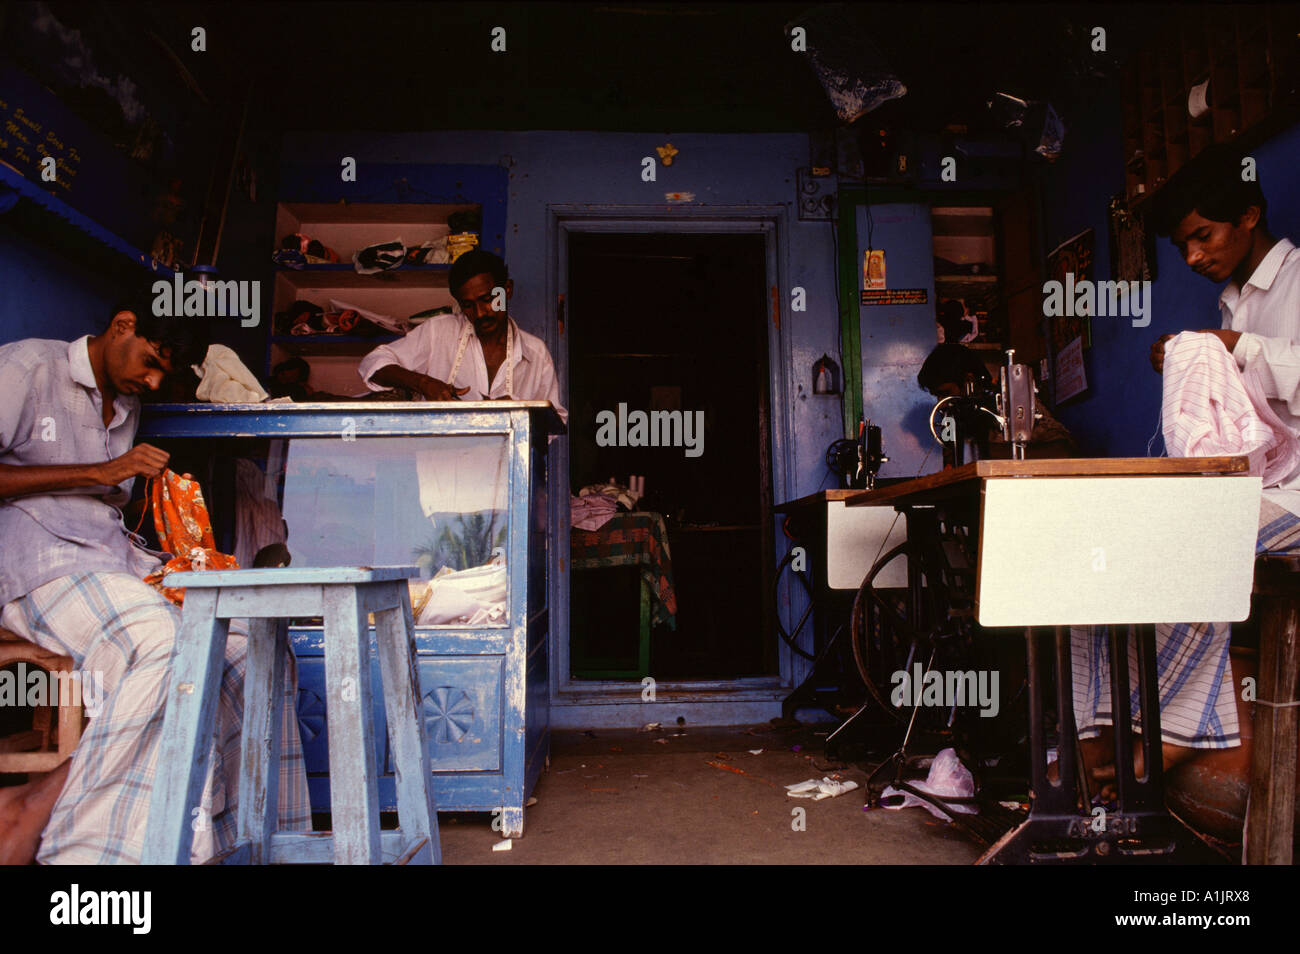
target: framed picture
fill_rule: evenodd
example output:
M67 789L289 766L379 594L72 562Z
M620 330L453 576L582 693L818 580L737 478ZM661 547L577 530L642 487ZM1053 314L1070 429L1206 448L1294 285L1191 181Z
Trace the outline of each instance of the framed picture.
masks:
M1094 250L1095 246L1094 230L1089 228L1060 244L1047 257L1049 280L1059 281L1064 288L1067 284L1066 274L1074 275L1069 287L1077 286L1080 282L1092 280ZM1076 338L1080 338L1084 349L1091 347L1091 316L1066 314L1050 318L1052 347L1058 351Z
M1112 281L1152 281L1156 279L1156 257L1154 243L1154 234L1148 231L1145 214L1130 211L1123 195L1119 194L1111 199L1108 209L1109 245Z

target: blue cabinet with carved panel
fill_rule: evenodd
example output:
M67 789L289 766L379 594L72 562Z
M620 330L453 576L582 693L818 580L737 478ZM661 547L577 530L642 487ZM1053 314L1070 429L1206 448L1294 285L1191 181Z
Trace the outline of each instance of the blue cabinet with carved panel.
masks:
M146 409L140 436L172 452L171 468L194 474L205 489L219 549L234 554L245 568L287 546L293 566L417 565L421 576L410 583L427 737L439 810L501 812L503 836L522 835L524 805L547 759L549 743L546 488L547 437L564 429L554 411L542 401L443 404L359 402L330 404L232 405L155 405ZM289 626L298 666L298 720L307 766L313 811L329 811L327 724L320 620L295 618ZM395 810L394 768L386 731L375 733L381 807ZM373 699L375 725L387 727L382 696ZM372 684L380 687L376 661Z

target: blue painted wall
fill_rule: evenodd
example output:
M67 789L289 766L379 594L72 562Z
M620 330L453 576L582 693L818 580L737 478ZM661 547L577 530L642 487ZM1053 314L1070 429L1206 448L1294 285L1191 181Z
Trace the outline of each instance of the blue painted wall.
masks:
M823 462L826 446L841 435L841 405L837 399L811 395L812 365L823 354L839 355L834 245L830 222L799 222L794 206L796 169L809 163L808 137L799 134L675 135L543 131L522 133L470 132L347 135L288 132L280 146L284 169L297 162L337 162L345 155L364 162L501 164L509 170L505 255L516 287L510 311L525 329L554 341L546 326L553 309L546 299L549 268L556 252L547 233L549 205L653 208L657 212L674 208L665 201L665 192L694 193L693 206L785 206L786 224L778 236L777 269L786 279L780 293L781 327L787 334L788 360L783 366L774 354L770 373L786 376L789 406L772 408L773 431L785 440L784 469L788 480L773 487L774 503L811 493L833 482ZM669 139L679 151L671 167L659 166L655 183L642 181L642 160ZM780 610L789 625L803 612L802 593L797 586L788 588ZM797 684L806 667L783 650L782 677ZM756 714L737 709L707 717L714 723L752 721ZM806 312L792 313L790 290L798 285L806 291ZM568 638L562 623L557 624L555 639ZM775 544L782 549L789 544L778 530ZM617 320L618 302L610 302L611 320ZM771 701L759 716L776 713ZM569 427L595 426L575 419Z
M1221 326L1217 303L1222 286L1213 284L1189 270L1168 239L1156 238L1158 279L1152 285L1151 325L1138 329L1126 318L1094 318L1092 322L1093 347L1084 353L1089 392L1062 405L1058 415L1080 441L1083 453L1090 456L1147 456L1148 441L1155 435L1152 454L1161 454L1163 445L1158 435L1162 380L1150 367L1148 352L1153 341L1165 333ZM1121 136L1121 106L1117 95L1100 98L1091 113L1074 118L1061 160L1047 172L1044 184L1044 232L1048 250L1087 227L1095 229L1095 278L1112 279L1108 248L1106 209L1110 197L1124 190ZM1269 201L1268 222L1274 236L1300 236L1300 180L1296 162L1300 155L1300 126L1294 126L1254 150L1261 184Z
M86 267L44 247L30 235L14 231L0 218L0 344L30 337L71 340L86 334L98 333L107 325L117 292L114 282L102 273Z
M812 492L820 487L827 473L822 462L826 446L839 435L839 402L811 396L811 366L823 353L838 354L833 243L828 222L800 223L793 208L796 168L808 164L808 138L798 134L713 135L703 134L673 135L542 131L538 132L466 132L383 134L287 133L282 144L283 163L336 161L347 155L364 162L502 164L510 171L505 253L516 288L511 310L523 328L545 337L547 274L550 238L547 234L547 205L667 207L665 192L689 192L695 195L694 206L783 205L789 209L788 228L780 237L779 255L789 283L782 291L782 324L791 329L791 360L786 368L773 367L773 373L790 374L789 438L793 485L775 490L780 499ZM642 159L669 139L680 152L671 168L659 166L655 183L641 181ZM789 288L800 285L807 291L807 312L791 313ZM781 409L774 408L774 421L781 422Z
M932 231L928 204L884 204L871 206L871 246L885 251L887 280L889 289L925 289L927 304L859 306L865 416L882 428L882 444L889 461L881 468L881 477L908 477L940 470L943 461L926 423L935 399L920 389L915 376L936 342ZM867 249L867 209L857 209L858 252L855 263L860 277L863 252Z

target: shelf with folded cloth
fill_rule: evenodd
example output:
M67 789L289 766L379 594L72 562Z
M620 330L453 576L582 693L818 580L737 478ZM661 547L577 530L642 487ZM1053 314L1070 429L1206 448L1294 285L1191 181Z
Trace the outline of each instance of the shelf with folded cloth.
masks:
M336 334L315 334L311 335L276 335L271 337L271 343L290 353L301 355L352 354L365 354L381 344L397 340L401 336L391 335L361 336Z
M422 288L447 288L450 265L406 265L369 274L359 274L351 263L306 265L300 268L277 266L276 273L288 282L295 291L305 288L369 288L381 283Z

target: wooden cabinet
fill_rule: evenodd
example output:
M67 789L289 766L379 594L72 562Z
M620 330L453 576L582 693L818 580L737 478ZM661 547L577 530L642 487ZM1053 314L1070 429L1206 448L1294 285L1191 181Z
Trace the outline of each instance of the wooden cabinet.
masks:
M197 475L211 504L219 549L235 552L232 534L249 533L247 517L255 512L285 523L293 566L417 564L422 578L411 583L426 731L439 810L501 812L504 837L522 834L524 805L549 755L546 456L548 434L564 428L545 402L467 402L457 405L369 403L261 405L153 405L146 410L139 436L172 451L174 461ZM313 812L329 811L329 766L323 634L319 619L291 620L291 641L299 663L298 720L306 758ZM431 601L431 581L440 567L462 571L479 565L490 551L505 564L492 612L481 619L446 619L419 611ZM375 734L381 808L396 810L394 768L385 730ZM231 492L233 462L243 459L257 465L255 494ZM373 717L377 726L387 725L381 691L375 693Z
M1184 8L1150 44L1136 55L1123 75L1123 141L1127 199L1131 206L1151 194L1179 169L1211 143L1262 138L1296 117L1297 69L1297 34L1300 29L1300 12L1291 4L1261 5L1203 4ZM1189 105L1189 96L1204 83L1207 102L1203 111L1198 90L1195 116Z

